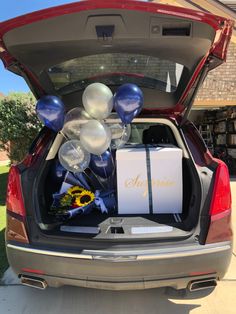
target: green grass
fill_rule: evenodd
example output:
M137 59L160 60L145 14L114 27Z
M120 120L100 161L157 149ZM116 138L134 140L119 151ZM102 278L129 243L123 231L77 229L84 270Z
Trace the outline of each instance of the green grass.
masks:
M8 166L0 166L0 278L1 278L5 270L7 269L8 265L5 248L5 241L4 236L6 224L5 200L6 196L6 189L7 179L9 168Z

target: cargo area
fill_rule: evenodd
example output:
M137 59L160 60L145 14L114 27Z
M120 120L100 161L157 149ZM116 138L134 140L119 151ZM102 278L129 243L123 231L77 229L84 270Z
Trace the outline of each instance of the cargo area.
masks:
M173 148L181 150L182 154L181 163L182 189L177 189L178 193L182 193L178 196L181 201L181 209L177 212L170 213L157 212L154 204L152 212L141 212L135 209L135 197L131 203L127 202L127 206L121 210L119 208L117 193L117 173L115 172L111 178L101 181L87 168L85 178L94 193L96 189L104 190L108 189L111 184L114 191L114 197L115 201L109 209L107 213L102 213L100 209L94 204L89 212L76 215L70 219L60 221L48 213L53 202L53 194L59 192L62 183L55 184L52 180L51 172L58 160L57 150L64 141L63 137L55 139L50 149L48 148L46 157L35 180L34 186L37 187L34 201L36 209L36 215L38 224L43 232L49 235L78 238L109 239L131 240L134 239L180 239L189 237L197 225L199 215L201 195L199 176L178 129L174 123L170 120L161 118L140 118L134 120L129 141L124 148L131 147L133 152L139 147ZM118 164L116 158L118 151L114 151L113 154L114 163ZM168 204L171 199L171 195L163 200ZM131 213L128 206L133 208ZM55 157L49 156L53 152Z

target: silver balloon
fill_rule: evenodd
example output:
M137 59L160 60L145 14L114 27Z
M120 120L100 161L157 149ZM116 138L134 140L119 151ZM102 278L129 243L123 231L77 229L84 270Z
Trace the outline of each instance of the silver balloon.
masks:
M111 147L113 149L118 149L123 147L128 141L130 137L131 133L131 128L130 124L126 125L120 124L115 124L110 127L111 129L112 134Z
M117 113L113 112L105 121L105 122L109 127L111 131L112 137L111 144L111 148L114 149L122 148L128 141L130 137L131 133L131 128L130 124L126 125L123 124Z
M122 126L122 122L117 113L114 112L110 114L108 118L103 121L107 124L111 131L112 137L112 139L119 138L121 137L123 130L121 126Z
M109 127L111 131L112 140L113 139L117 139L121 138L122 134L123 136L124 128L126 126L124 126L120 124L116 123L117 124L110 125Z
M93 119L89 115L83 108L77 107L72 109L66 114L65 118L64 125L62 132L64 134L70 139L79 139L80 133L80 129L82 124L86 123L90 120Z
M79 140L71 140L66 142L60 147L58 155L59 159L60 162L63 167L69 171L74 172L72 173L82 172L87 168L90 162L90 155L82 146Z
M108 126L96 120L91 120L85 124L81 127L80 137L81 143L86 150L91 153L99 156L107 150L110 145L111 141L111 132Z
M86 87L86 88L83 93L82 99L83 105L88 114L95 118L99 120L106 119L104 118L108 117L112 110L113 106L113 95L111 90L105 85L101 83L93 83Z

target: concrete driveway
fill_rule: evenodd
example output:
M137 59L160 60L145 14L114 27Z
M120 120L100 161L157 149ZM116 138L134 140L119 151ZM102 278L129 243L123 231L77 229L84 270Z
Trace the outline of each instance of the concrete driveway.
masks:
M218 284L217 288L213 291L189 293L185 296L170 289L156 289L141 291L133 291L117 292L88 289L69 287L65 287L57 289L49 289L42 291L17 285L0 286L0 314L10 313L13 314L37 314L41 313L60 314L71 314L75 313L80 314L119 314L133 313L137 314L172 313L177 314L194 313L231 314L236 313L236 243L234 243L234 250L231 265L228 272L223 281ZM233 215L234 229L236 235L236 226L235 222L236 214L236 181L232 180L231 183L234 211Z

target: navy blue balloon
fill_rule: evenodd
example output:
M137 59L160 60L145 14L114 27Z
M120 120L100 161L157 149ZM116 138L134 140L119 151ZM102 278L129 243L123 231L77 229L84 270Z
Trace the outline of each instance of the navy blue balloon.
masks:
M97 175L102 178L107 178L111 176L113 172L114 168L114 163L112 157L113 159L111 152L107 150L100 156L96 156L98 155L91 154L91 158L89 168Z
M64 105L60 98L56 96L47 95L39 99L36 105L36 112L38 117L42 122L45 126L55 131L56 132L60 131L63 127L65 114L65 110Z
M50 168L49 177L51 181L50 181L53 185L60 186L63 182L65 178L67 171L59 162L60 161L55 161L57 162L53 163L52 167Z
M141 112L143 104L143 94L141 90L137 85L128 83L123 85L119 87L114 97L114 107L120 118L124 124L128 124Z

